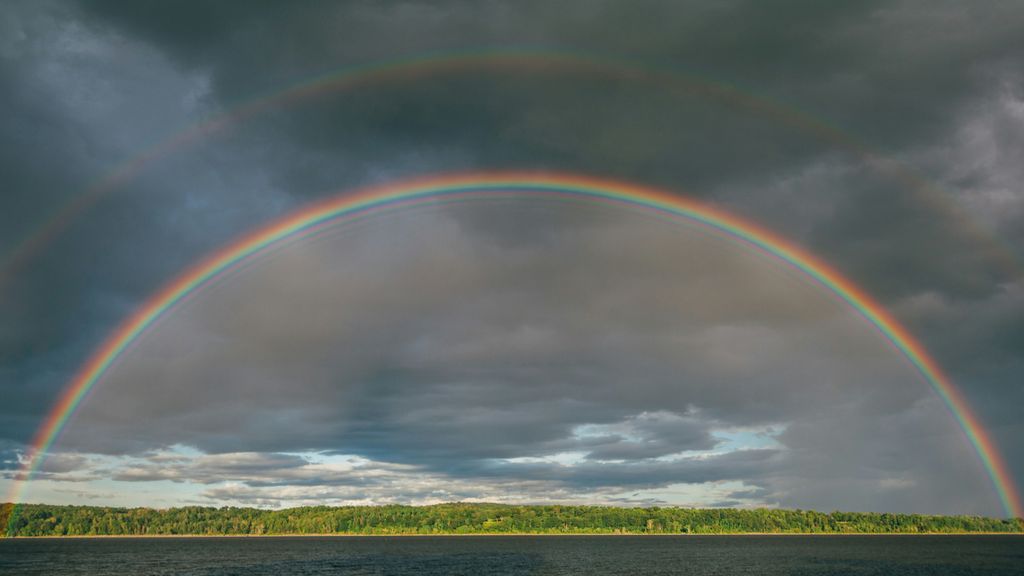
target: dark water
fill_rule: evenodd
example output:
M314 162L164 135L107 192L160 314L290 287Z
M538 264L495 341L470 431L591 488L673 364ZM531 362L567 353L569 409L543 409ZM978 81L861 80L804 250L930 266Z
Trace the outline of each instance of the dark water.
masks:
M1024 575L1024 536L823 536L614 537L561 536L555 537L426 537L252 538L0 540L0 575L80 574L97 576L135 574L216 576L229 575L442 575L686 574L701 575L926 575Z

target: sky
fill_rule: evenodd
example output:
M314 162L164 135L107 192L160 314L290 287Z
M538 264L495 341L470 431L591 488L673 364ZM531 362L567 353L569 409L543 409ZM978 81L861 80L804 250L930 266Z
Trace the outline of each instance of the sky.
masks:
M31 440L74 375L119 324L156 292L213 251L314 201L414 178L469 171L530 170L609 178L696 199L766 228L811 252L872 296L925 346L963 395L1006 462L1016 491L1024 485L1024 259L1024 7L1001 2L636 2L614 1L199 2L14 0L0 11L0 174L0 492L12 494L32 453ZM939 396L857 311L792 268L694 224L596 203L514 198L410 208L341 225L276 248L171 310L109 369L75 413L36 474L17 494L25 501L129 506L365 504L467 501L752 507L1006 515L978 455ZM334 73L348 75L328 90L287 91ZM386 73L358 72L400 61Z

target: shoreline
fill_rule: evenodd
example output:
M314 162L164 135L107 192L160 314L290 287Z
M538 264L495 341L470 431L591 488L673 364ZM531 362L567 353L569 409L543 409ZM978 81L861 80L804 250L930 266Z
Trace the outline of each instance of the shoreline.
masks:
M311 506L273 510L227 507L218 508L197 506L163 509L28 504L19 506L12 504L0 505L0 519L7 528L0 536L60 538L235 538L288 537L296 538L421 537L643 536L734 536L967 535L1024 534L1024 518L1004 519L962 515L929 515L894 513L822 512L797 510L757 509L624 508L593 506L533 505L511 506L498 504L459 502L426 506ZM313 532L314 528L324 528L328 532Z
M903 537L924 536L1024 536L1024 532L941 532L843 533L837 532L827 533L797 532L739 532L735 533L708 533L704 534L664 533L656 534L634 533L479 533L457 534L359 534L355 533L291 534L161 534L135 535L56 535L1 537L0 541L9 540L75 540L98 539L260 539L273 538L409 538L454 537L458 538L517 537L669 537L675 538L704 537L770 536L789 537L808 536L837 537L863 536L872 537L895 536Z

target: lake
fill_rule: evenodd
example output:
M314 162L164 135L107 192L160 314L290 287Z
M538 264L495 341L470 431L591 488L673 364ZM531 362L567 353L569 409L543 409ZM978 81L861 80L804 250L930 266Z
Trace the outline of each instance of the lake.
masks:
M1000 575L1024 575L1024 535L912 536L605 536L359 537L42 539L0 540L0 575L75 574L97 576L133 574L214 576L235 575L262 576L351 574L356 575L475 575L479 574L524 575L610 574L775 575Z

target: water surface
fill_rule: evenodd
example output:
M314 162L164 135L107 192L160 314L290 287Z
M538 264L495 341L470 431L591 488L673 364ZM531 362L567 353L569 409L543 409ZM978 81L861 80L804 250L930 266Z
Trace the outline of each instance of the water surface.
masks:
M215 576L240 575L470 575L487 574L512 575L622 574L763 575L1024 575L1024 535L996 536L603 536L365 537L32 539L0 540L0 575L38 575L65 574L99 576L134 574Z

